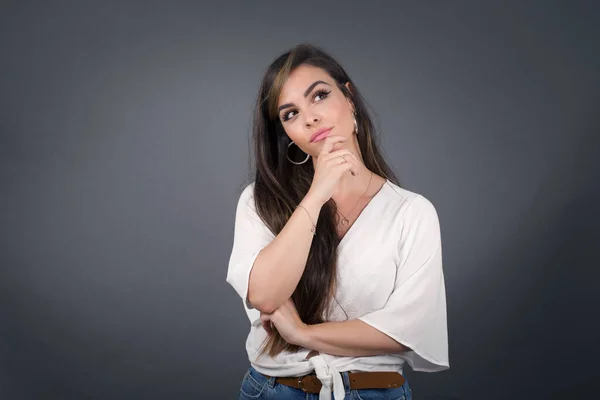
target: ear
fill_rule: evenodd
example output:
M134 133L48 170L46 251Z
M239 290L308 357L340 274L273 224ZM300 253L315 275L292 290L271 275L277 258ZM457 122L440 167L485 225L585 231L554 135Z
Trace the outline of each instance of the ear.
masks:
M347 98L347 100L351 108L352 113L355 113L355 108L353 103L351 99L349 98ZM351 87L350 82L346 82L344 85L350 93L351 94L352 94L352 90Z
M350 86L350 82L346 82L345 85L348 90L348 91L352 92L352 90Z

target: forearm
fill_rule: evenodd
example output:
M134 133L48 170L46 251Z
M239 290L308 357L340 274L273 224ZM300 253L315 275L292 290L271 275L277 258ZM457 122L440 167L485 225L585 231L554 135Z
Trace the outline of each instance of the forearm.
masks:
M312 231L314 221L316 225L322 204L307 197L300 203L304 208L299 207L295 210L284 227L274 240L261 251L257 257L251 270L249 278L248 299L254 307L265 313L271 313L292 295L304 271L310 249L314 235Z
M328 322L312 325L308 325L301 337L299 345L309 349L332 355L353 357L368 356L402 352L409 349L385 334L360 320L356 319L342 322Z

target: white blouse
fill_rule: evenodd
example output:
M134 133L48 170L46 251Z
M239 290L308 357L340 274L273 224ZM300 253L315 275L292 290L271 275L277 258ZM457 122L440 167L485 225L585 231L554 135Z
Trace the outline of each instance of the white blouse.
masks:
M416 371L435 372L449 368L445 287L442 265L442 248L438 215L432 203L423 196L400 187L387 180L381 189L370 201L342 239L338 247L338 286L329 321L359 319L386 334L412 350L402 353L361 357L346 357L322 354L305 359L311 349L302 349L296 353L284 352L273 358L267 355L258 358L258 352L267 335L260 322L260 312L247 302L249 274L259 252L275 237L256 213L253 197L253 183L246 187L239 198L236 213L233 245L226 280L240 296L250 322L250 330L246 343L246 348L251 365L261 373L272 376L300 376L314 372L323 384L319 399L330 399L332 386L335 400L344 398L344 389L340 371L394 371L402 373L405 361Z

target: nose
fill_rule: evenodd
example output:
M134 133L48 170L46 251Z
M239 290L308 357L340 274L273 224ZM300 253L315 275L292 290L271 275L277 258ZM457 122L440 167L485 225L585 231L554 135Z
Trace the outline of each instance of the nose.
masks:
M309 127L312 125L316 124L319 120L319 117L316 115L308 115L307 113L306 120L306 126Z

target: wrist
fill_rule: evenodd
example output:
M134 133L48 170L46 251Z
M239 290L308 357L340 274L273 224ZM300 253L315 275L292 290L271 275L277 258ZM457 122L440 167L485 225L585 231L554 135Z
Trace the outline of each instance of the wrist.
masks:
M300 329L296 345L297 345L304 348L312 349L313 339L313 329L311 325L304 324L302 328Z
M324 203L319 199L316 196L312 195L309 191L301 201L300 204L306 208L312 214L316 216L319 214L322 207Z

